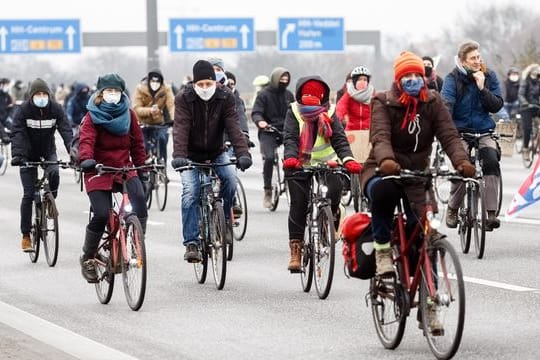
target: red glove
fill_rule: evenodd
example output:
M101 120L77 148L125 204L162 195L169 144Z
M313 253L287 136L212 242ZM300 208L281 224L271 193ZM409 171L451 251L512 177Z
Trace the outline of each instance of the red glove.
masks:
M283 168L286 169L299 169L301 166L300 161L296 158L288 158L283 161Z
M346 162L345 162L344 166L350 174L358 174L360 173L362 169L362 165L358 162L354 160L350 160Z

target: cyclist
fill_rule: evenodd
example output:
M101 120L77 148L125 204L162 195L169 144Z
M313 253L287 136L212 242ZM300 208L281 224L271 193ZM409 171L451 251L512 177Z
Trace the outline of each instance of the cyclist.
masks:
M134 93L133 100L133 108L139 119L139 123L143 125L142 129L145 140L145 149L149 153L150 140L152 136L157 136L159 150L161 157L165 164L167 159L168 129L166 126L158 129L154 128L145 128L144 125L168 125L172 126L172 117L174 113L174 96L171 87L165 83L162 73L159 69L152 69L148 74L145 80L138 84Z
M93 214L86 228L85 238L80 258L81 272L84 279L91 283L97 281L97 276L94 259L99 243L108 221L112 192L122 192L122 182L121 175L113 174L104 174L97 177L94 167L97 162L108 166L117 167L141 166L145 164L146 154L144 148L143 136L135 113L130 107L129 97L125 93L125 81L116 73L101 75L97 82L97 90L90 98L88 104L88 112L81 123L79 153L81 168L85 171L84 180L85 186L90 202ZM142 183L148 175L142 171L139 176L144 179L140 180L136 171L128 173L127 188L131 204L141 223L144 233L146 229L147 211Z
M87 84L83 83L77 83L75 86L73 95L67 99L66 110L66 114L72 128L72 131L74 135L79 131L79 127L81 122L87 111L86 107L90 98L90 88Z
M497 113L503 106L502 92L500 84L494 71L487 69L482 60L479 49L480 45L476 42L468 40L460 45L455 61L456 67L445 78L441 94L451 114L458 131L467 132L487 133L495 128L495 123L489 113ZM498 205L498 188L500 172L499 162L500 154L496 140L487 136L480 139L479 152L479 157L482 161L482 169L486 186L486 206L488 217L486 224L486 230L490 231L500 226L500 221L496 217ZM456 228L458 221L458 215L457 211L463 199L465 192L465 184L461 182L454 182L451 186L446 222L448 228ZM467 145L463 140L463 147L467 149Z
M272 187L271 183L274 164L274 159L275 149L281 145L276 138L275 134L264 131L268 125L272 125L280 131L283 131L283 126L288 107L294 100L294 96L291 91L287 90L291 80L290 74L288 70L282 67L276 67L272 72L270 78L270 84L261 90L258 94L252 109L251 117L258 129L258 136L263 163L263 174L264 190L263 207L268 208L272 207Z
M336 104L336 113L338 117L342 122L346 130L368 130L370 127L370 120L371 116L370 105L371 99L375 92L374 86L370 84L371 73L367 67L363 66L359 66L354 68L351 72L351 82L347 84L347 90Z
M190 161L224 163L229 162L229 157L224 147L223 135L226 130L232 143L238 161L237 166L242 170L249 168L252 164L245 137L240 130L234 96L230 90L217 83L213 66L207 60L198 60L193 67L193 83L189 85L175 97L175 110L173 130L173 156L172 167L177 168L188 165ZM201 256L198 250L199 241L199 218L198 203L200 188L198 169L182 171L182 196L181 200L182 218L183 243L186 248L184 259L189 262L198 262L202 260ZM230 166L215 167L221 182L221 195L224 201L224 210L227 224L230 224L231 207L236 190L236 181L234 168ZM226 231L227 241L232 241L230 232Z
M536 116L540 116L540 90L540 66L537 64L531 64L533 65L526 68L523 73L523 79L520 85L518 94L521 111L523 130L523 144L522 155L525 160L529 160L530 156L529 146L532 130L532 119Z
M9 117L13 104L13 100L9 93L10 87L10 80L6 78L2 78L0 81L0 125L7 128L11 128L11 124L9 124Z
M72 136L70 125L61 106L53 100L53 97L48 85L44 80L37 78L31 84L29 90L29 99L22 104L13 123L12 132L12 159L11 164L18 167L28 161L38 161L42 159L48 161L56 161L57 157L55 141L55 132L58 130L64 142L65 149L69 152ZM20 168L20 177L23 189L23 195L20 208L20 227L22 235L21 247L24 252L33 252L30 236L32 209L32 202L34 198L34 185L37 179L37 168ZM52 194L56 198L58 191L60 179L58 165L46 168L49 183Z
M335 99L336 104L338 103L341 98L347 90L348 87L351 82L352 84L351 72L352 70L346 73L345 81L341 87L341 88L336 91L336 101Z
M512 66L507 73L507 77L504 82L504 107L507 113L510 117L519 110L519 100L518 96L520 84L520 74L518 69Z
M432 89L440 92L442 88L443 84L443 80L436 72L434 66L434 61L432 57L427 56L422 57L424 66L426 81L427 79L427 85L428 89Z
M291 104L286 116L284 126L284 160L283 165L291 199L288 224L289 232L290 259L288 269L292 274L301 271L301 251L303 242L310 189L310 175L298 171L304 165L314 165L339 158L349 172L357 174L361 171L361 165L354 159L342 125L329 102L330 88L319 76L300 77L296 85L296 102ZM342 182L338 174L327 176L328 196L331 200L331 205L336 224L339 224L340 215L338 212L342 189Z

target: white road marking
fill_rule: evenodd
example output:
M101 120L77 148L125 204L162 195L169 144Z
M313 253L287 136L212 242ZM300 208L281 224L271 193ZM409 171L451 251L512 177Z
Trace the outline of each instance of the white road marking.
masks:
M138 360L136 358L109 347L54 324L22 310L0 301L0 322L5 324L61 351L80 359L95 359Z
M537 289L509 284L493 281L476 278L472 277L464 276L464 281L477 284L493 287L519 292L531 292L539 290Z
M540 219L527 218L523 218L515 217L517 218L507 217L502 217L501 215L501 219L505 222L512 223L525 224L536 225L540 225Z

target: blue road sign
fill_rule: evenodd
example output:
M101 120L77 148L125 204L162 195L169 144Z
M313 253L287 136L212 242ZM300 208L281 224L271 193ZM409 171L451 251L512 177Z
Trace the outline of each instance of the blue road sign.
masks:
M252 18L229 18L225 19L169 19L169 47L171 52L196 51L254 51L254 22Z
M27 20L0 20L0 53L6 54L17 53L81 53L81 40L80 21L75 19L49 20L40 20L31 19Z
M345 42L343 18L278 18L279 22L277 36L278 49L281 51L343 51Z

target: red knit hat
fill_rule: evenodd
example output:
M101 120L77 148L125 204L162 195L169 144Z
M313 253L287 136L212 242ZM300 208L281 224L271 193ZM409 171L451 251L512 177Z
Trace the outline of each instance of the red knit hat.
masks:
M411 73L418 73L425 77L424 65L422 58L415 54L411 52L407 51L403 51L394 61L394 80L397 82L404 76Z
M302 86L301 91L301 95L311 95L316 97L320 99L323 99L326 89L324 85L320 81L314 80L309 80Z

